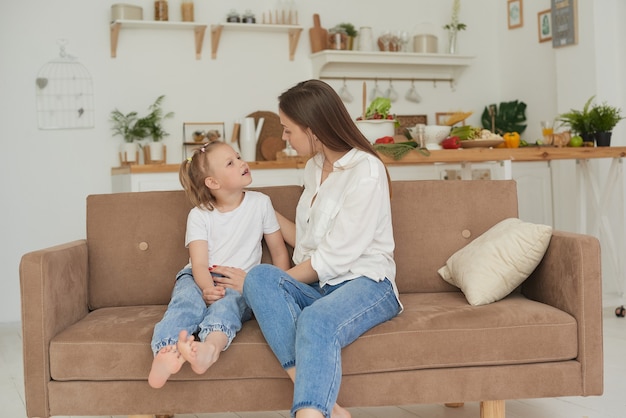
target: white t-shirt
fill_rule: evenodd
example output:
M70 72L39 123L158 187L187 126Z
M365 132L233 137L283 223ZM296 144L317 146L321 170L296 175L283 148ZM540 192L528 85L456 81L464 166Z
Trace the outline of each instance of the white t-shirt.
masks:
M247 271L260 263L262 254L261 242L263 235L275 232L280 229L270 198L265 194L254 191L246 191L241 204L234 210L222 213L216 209L210 211L196 207L191 210L188 216L185 243L188 248L190 242L197 240L203 240L208 242L209 256L209 266L217 265L237 267ZM192 267L190 262L186 267Z
M298 264L310 258L313 269L317 272L321 287L326 284L335 285L360 276L365 276L376 281L390 279L398 295L395 283L396 266L393 257L395 245L392 227L389 188L385 167L378 158L361 150L353 149L335 163L333 171L320 186L323 158L319 153L307 162L304 175L304 190L298 204L296 219L296 246L292 260Z

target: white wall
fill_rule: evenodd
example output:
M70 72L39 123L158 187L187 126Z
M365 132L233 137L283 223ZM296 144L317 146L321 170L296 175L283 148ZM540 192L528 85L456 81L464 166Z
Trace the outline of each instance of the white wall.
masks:
M112 137L108 120L111 109L144 111L158 95L165 94L164 109L177 113L165 126L171 135L166 140L169 164L179 162L183 121L225 121L228 139L234 121L256 110L276 110L276 96L296 82L311 77L308 30L312 25L312 13L320 13L324 28L347 20L358 26L372 26L376 34L385 29L406 29L414 31L430 22L436 29L449 22L452 0L389 0L379 7L363 7L363 0L305 2L296 0L303 31L294 61L288 61L287 34L223 33L216 61L210 58L211 37L207 29L201 61L195 59L191 31L121 30L117 58L111 59L108 24L111 1L57 0L25 0L0 3L0 125L4 129L0 138L0 176L3 194L0 221L0 322L20 320L18 264L21 257L26 252L85 237L85 197L90 194L111 192L110 168L118 165L119 137ZM477 124L485 105L518 99L528 103L528 140L539 133L538 120L579 102L558 97L567 87L557 81L559 54L585 54L594 47L586 46L591 26L581 30L581 45L557 53L547 44L537 43L536 11L549 8L549 0L524 2L524 28L508 30L504 0L462 0L461 19L469 28L460 34L459 54L476 56L473 65L463 73L454 92L446 84L417 83L423 102L417 105L401 99L392 109L399 114L426 114L432 122L436 111L474 111L470 123ZM68 39L67 51L89 70L93 80L96 112L94 128L77 130L38 130L35 109L35 79L42 66L58 56L58 39ZM258 16L274 7L277 0L197 0L196 21L210 23L221 22L230 9L252 9ZM152 19L152 0L134 0L127 2L144 6L144 19ZM178 20L177 0L170 1L170 20ZM362 83L348 80L348 85L356 98ZM402 98L410 83L393 83ZM354 102L347 107L355 116L360 112L360 103ZM446 41L442 29L437 29L442 48ZM596 90L593 85L580 97L587 97ZM623 11L620 0L605 0L617 5ZM330 82L339 89L341 81Z

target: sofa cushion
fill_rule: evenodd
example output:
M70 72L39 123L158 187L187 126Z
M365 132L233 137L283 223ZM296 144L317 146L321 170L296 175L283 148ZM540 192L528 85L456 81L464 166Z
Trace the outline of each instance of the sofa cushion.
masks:
M452 255L438 272L445 281L460 288L465 295L469 303L473 305L484 305L501 299L509 294L527 278L537 266L543 257L551 239L552 230L550 226L525 222L515 218L509 218L498 223L469 244Z
M547 305L529 300L519 294L514 294L496 303L477 307L469 306L460 292L401 294L405 310L401 315L372 329L344 350L343 367L344 375L404 370L504 364L510 365L571 359L577 356L577 327L575 319L567 313ZM121 379L146 380L152 360L150 342L154 325L163 315L166 306L138 306L102 308L90 313L87 317L62 332L53 339L50 346L50 369L53 380L117 380ZM187 365L172 379L178 380L213 379L241 379L257 377L286 378L285 374L264 339L255 320L246 323L231 345L202 377L195 375Z

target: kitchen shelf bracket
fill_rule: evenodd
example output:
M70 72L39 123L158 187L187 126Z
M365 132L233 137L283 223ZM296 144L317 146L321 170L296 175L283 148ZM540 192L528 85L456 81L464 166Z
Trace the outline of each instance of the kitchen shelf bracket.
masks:
M302 31L302 27L295 25L267 24L226 23L211 25L211 55L212 59L216 59L222 32L225 30L250 31L259 32L285 32L288 34L289 44L289 59L293 62L300 37Z
M110 23L110 33L111 55L112 58L116 58L119 38L119 34L122 28L155 29L193 29L194 33L195 51L195 55L197 60L201 59L204 38L207 25L190 22L149 21L137 20L116 20Z

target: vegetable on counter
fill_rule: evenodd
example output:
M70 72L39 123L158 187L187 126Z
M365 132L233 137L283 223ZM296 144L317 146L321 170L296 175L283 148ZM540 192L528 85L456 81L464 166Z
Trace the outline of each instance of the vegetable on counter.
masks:
M460 137L456 136L451 136L441 141L441 146L445 149L457 149L461 147Z
M386 136L376 139L375 144L392 144L395 142L393 137L389 136Z
M502 137L504 140L504 144L505 148L519 148L521 143L520 136L521 135L517 132L508 132L504 134L503 133Z

